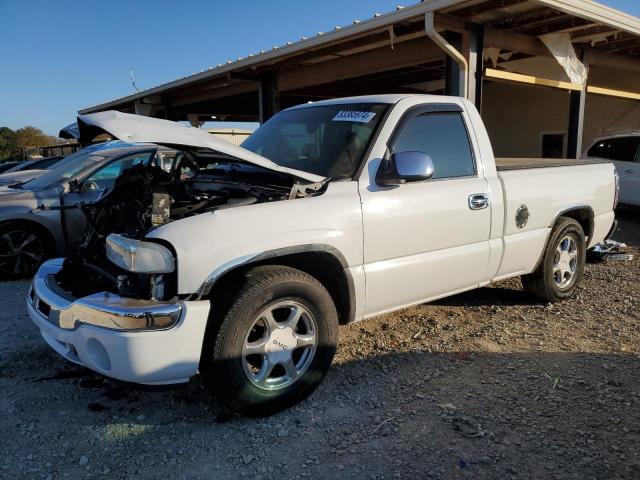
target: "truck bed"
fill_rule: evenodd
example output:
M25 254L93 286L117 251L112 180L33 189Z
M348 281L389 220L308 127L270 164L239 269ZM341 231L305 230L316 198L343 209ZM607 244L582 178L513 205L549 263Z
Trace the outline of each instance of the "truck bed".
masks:
M496 167L498 171L518 170L523 169L543 168L560 167L582 165L588 165L604 163L609 163L609 160L596 160L574 159L559 159L537 158L496 158Z

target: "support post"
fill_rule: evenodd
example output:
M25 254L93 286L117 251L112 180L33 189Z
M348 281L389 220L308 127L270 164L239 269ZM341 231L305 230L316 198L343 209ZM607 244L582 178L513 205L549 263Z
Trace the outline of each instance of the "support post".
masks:
M279 111L279 97L277 80L277 76L276 72L269 72L261 78L259 85L259 120L261 124L265 122Z
M484 26L475 24L471 27L469 59L469 98L475 105L479 112L481 112L482 106L483 76L484 78L484 60L483 56L484 50Z
M569 124L568 131L567 157L571 159L577 159L582 156L582 152L584 125L585 110L588 84L588 78L581 90L573 91L570 92ZM587 50L584 48L580 56L580 58L588 73L589 69Z
M458 64L449 55L445 55L445 94L453 96L464 96L465 92L463 83L464 81L464 76ZM460 32L447 31L443 36L457 51L462 51L463 37Z

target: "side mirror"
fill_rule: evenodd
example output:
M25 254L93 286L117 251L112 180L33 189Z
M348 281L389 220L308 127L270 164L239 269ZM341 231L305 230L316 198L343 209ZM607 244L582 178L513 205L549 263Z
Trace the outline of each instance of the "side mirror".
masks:
M434 176L434 165L430 156L421 152L407 151L393 154L388 160L383 160L376 175L376 184L384 186L399 185L407 183L428 180Z

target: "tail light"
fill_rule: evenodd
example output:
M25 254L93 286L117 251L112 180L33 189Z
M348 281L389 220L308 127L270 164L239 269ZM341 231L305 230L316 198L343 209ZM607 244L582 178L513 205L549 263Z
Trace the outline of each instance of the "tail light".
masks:
M619 176L617 172L614 167L615 188L614 200L613 209L614 209L618 206L620 189L620 183Z

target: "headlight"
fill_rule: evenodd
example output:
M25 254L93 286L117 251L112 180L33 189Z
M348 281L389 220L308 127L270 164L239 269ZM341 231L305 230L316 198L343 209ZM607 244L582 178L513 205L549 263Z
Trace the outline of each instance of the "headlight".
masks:
M107 237L106 244L106 249L107 257L116 265L131 272L140 273L169 273L175 271L175 259L169 250L163 246L155 243L141 241L129 238L116 234L111 234Z

